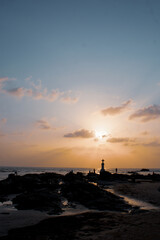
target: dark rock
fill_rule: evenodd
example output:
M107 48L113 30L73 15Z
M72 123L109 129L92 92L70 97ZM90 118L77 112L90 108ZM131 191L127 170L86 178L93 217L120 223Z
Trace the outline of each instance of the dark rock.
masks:
M70 171L70 172L66 174L63 178L64 181L72 182L73 181L83 181L85 178L83 174L84 173L78 172L76 173L78 174L74 174L73 171Z
M99 176L100 180L108 180L112 179L112 174L111 173L107 171L102 171L104 172L100 172L100 178Z
M16 208L20 210L32 209L37 210L43 211L47 211L51 212L55 214L60 214L58 213L62 212L61 205L61 200L59 195L58 194L58 193L51 191L47 189L39 189L39 190L28 192L23 193L17 196L13 199L13 203L16 204Z
M2 195L1 197L0 195L0 202L2 202L2 203L8 200L8 198L7 197Z
M27 174L23 176L19 176L14 174L10 174L7 179L0 181L0 200L2 201L6 200L8 194L20 194L13 199L13 203L17 205L17 209L32 209L51 212L55 214L57 214L61 212L61 198L59 193L58 195L58 190L60 187L59 183L62 179L62 175L54 173L45 173L41 174Z
M72 171L64 176L57 174L53 173L33 174L27 174L23 176L19 176L14 174L10 175L6 180L0 181L0 197L4 197L3 198L9 194L20 194L13 199L13 203L16 204L17 209L33 209L42 211L46 211L50 214L59 214L62 210L62 205L61 200L62 196L66 197L70 204L71 203L77 202L91 209L108 210L117 210L121 211L130 207L120 198L111 193L107 192L99 187L89 183L88 182L87 176L85 176L81 173L74 174ZM114 175L107 172L105 173L108 175L100 176L111 180L118 178L119 174ZM99 176L95 175L99 181Z
M4 194L2 195L21 193L26 191L30 191L36 189L45 188L43 187L49 188L53 190L57 189L59 186L59 182L61 177L63 177L59 174L53 173L45 173L43 174L27 174L23 176L19 176L12 174L10 174L8 178L4 180L0 181L0 195Z
M147 172L148 171L149 172L151 170L144 168L143 168L139 171L143 172Z
M64 184L62 186L62 193L68 200L69 201L73 202L74 201L84 205L85 206L91 209L106 210L121 210L130 206L126 204L125 204L123 200L119 197L118 197L111 193L105 191L94 185L89 183L84 179L80 179L76 174L70 173L70 174L69 178L65 178Z

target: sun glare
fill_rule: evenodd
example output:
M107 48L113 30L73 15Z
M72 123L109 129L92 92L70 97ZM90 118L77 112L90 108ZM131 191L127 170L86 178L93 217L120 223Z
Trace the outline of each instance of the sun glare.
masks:
M103 130L104 131L99 131L95 130L95 134L96 138L101 139L106 138L108 134L107 133L107 132Z

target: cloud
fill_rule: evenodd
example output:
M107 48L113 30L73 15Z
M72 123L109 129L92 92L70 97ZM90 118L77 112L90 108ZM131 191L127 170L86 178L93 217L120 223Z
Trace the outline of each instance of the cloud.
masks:
M94 141L97 142L100 140L98 138L94 138Z
M149 121L154 120L160 117L160 105L152 105L147 107L146 107L138 110L129 117L130 120L137 118L138 118L143 122L145 122Z
M72 133L65 134L64 137L69 138L91 138L95 137L95 135L93 131L90 131L85 129L81 129L81 130L76 131Z
M125 144L129 143L133 142L131 143L135 142L135 139L124 137L126 138L111 138L107 139L107 142L114 143L125 143Z
M136 146L149 147L160 147L160 142L157 140L152 141L148 142L144 143L146 142L140 142L138 139L134 138L129 138L125 137L127 138L111 138L107 139L107 142L114 143L123 143L124 146L134 146L132 147Z
M30 81L32 78L32 76L28 76L30 77L25 78L25 81Z
M42 119L35 121L34 126L39 129L44 130L51 130L56 131L61 130L66 128L63 126L55 127L54 128L50 122L52 122L56 120L56 118L54 117L52 118L48 119L50 120Z
M140 144L143 146L146 147L160 147L160 142L158 141L152 141L152 142Z
M27 88L23 87L19 87L8 89L6 89L4 82L8 81L9 80L7 77L3 78L0 78L0 92L7 94L11 96L20 98L25 97L29 97L36 100L43 100L51 102L53 102L59 99L61 102L66 103L76 103L78 100L78 98L74 97L72 97L72 91L68 91L64 92L57 89L52 89L49 91L48 92L47 88L42 88L42 85L40 80L38 80L38 84L36 84L33 82L29 82L31 78L31 76L27 78L26 81L30 83L31 87ZM68 96L65 96L66 95Z
M8 77L2 77L4 78L0 78L0 90L2 90L4 82L8 81Z
M5 137L6 135L7 134L0 133L0 137Z
M37 84L35 84L32 80L31 84L36 90L40 90L42 88L42 84L40 78L37 82L39 83Z
M25 96L30 97L36 100L42 100L40 99L52 102L56 100L60 95L60 92L57 90L52 90L50 94L49 92L48 94L47 89L45 89L41 91L30 89L22 88L22 87L20 88L15 88L7 90L4 90L3 88L3 92L13 96L16 97L20 98Z
M4 78L0 78L0 83L7 81L8 81L8 77L2 77Z
M11 132L10 135L13 136L25 136L25 133L21 131L17 132L19 131L13 131L15 132Z
M44 120L39 120L37 121L36 122L36 127L40 129L47 130L51 130L52 128L48 121Z
M6 118L2 118L0 121L0 122L4 124L8 121L7 120Z
M0 127L2 127L7 121L7 119L6 118L2 118L1 120L0 118Z
M3 91L13 96L19 97L23 97L25 94L25 89L23 88L14 88L9 90L5 90Z
M136 146L149 147L160 147L160 142L157 140L155 140L150 142L144 143L146 142L142 143L144 142L138 142L133 144L129 144L132 146Z
M0 77L0 90L1 92L5 92L3 88L5 84L5 82L9 81L7 82L12 81L17 79L15 78L2 77L1 79Z
M128 101L124 103L120 106L116 107L109 107L105 109L101 110L101 112L104 116L109 115L114 115L119 114L126 110L129 104L130 105L132 101L133 100L128 100Z
M79 99L77 97L73 97L67 96L69 97L65 97L61 98L61 102L68 104L73 104L77 102L78 102Z
M141 132L141 135L148 135L150 133L147 131L143 131L145 132Z
M46 95L46 100L53 102L54 101L58 99L58 98L62 93L58 90L52 90L50 94L47 96Z

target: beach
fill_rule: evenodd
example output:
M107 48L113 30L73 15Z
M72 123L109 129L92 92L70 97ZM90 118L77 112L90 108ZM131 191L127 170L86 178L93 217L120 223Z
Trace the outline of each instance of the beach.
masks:
M0 240L19 239L43 240L60 239L58 240L65 239L76 239L93 240L104 239L109 240L129 239L140 240L144 239L149 240L153 239L158 240L160 239L160 228L159 230L160 220L159 216L160 210L160 182L146 182L142 181L137 183L114 181L109 183L109 188L112 188L116 194L127 196L133 199L142 201L151 204L152 208L144 210L143 208L135 206L124 211L127 205L122 205L121 200L117 197L114 201L114 196L106 195L112 197L109 203L111 204L113 200L117 206L112 204L109 208L102 200L103 209L99 209L99 202L89 202L93 206L92 209L86 208L74 212L70 211L68 214L60 213L59 215L49 214L45 211L33 210L19 210L15 211L1 212L0 217ZM78 184L82 183L79 175L71 174L67 176L67 184L64 189L65 196L69 199L74 197L79 193L80 189L76 190L73 187L71 179L74 177L74 181ZM75 195L67 194L69 188L72 188L73 194L75 190ZM86 184L87 190L92 194L92 190L87 187L91 185ZM88 204L88 196L85 200L84 204ZM92 184L94 191L98 190ZM85 195L86 190L82 193Z

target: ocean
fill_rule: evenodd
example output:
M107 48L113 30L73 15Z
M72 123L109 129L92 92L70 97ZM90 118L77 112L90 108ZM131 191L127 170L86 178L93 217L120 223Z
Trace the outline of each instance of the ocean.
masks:
M7 178L9 174L16 172L17 172L18 175L24 175L30 173L35 173L40 174L38 173L53 172L58 173L64 175L70 172L71 171L75 172L73 173L81 172L85 174L86 174L90 171L93 171L93 168L54 168L28 167L6 167L2 166L4 167L0 167L0 180L6 179ZM126 174L129 172L137 172L140 174L146 175L147 174L153 174L153 172L156 174L160 174L160 168L154 168L148 169L150 170L146 172L140 171L142 169L138 168L119 168L118 171L119 174ZM112 169L105 169L108 171L112 173L115 173L115 169L111 168ZM96 173L99 173L100 169L98 169L97 168Z

